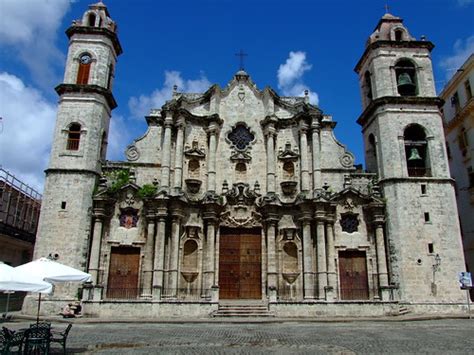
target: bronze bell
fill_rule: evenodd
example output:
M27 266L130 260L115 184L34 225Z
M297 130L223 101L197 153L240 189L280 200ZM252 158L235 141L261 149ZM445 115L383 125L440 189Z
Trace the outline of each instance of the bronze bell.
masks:
M417 148L411 148L410 153L410 155L408 159L409 161L416 160L422 160L422 158L419 153Z
M398 82L397 86L400 87L406 86L407 87L413 87L414 85L414 84L409 74L405 72L404 72L400 74L398 78Z

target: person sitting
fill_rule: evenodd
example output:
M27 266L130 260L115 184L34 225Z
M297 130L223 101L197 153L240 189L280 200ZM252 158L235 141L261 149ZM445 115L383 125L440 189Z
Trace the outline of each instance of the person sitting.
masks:
M61 315L65 318L74 318L75 316L74 310L72 308L72 304L67 304L63 309L61 313Z

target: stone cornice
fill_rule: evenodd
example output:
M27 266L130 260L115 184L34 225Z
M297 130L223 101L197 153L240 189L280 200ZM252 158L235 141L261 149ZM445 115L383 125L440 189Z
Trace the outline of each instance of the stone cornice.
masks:
M81 26L74 25L70 27L65 31L69 39L75 34L84 34L101 35L106 37L110 39L113 45L115 51L118 57L123 51L119 40L117 34L113 32L106 28L99 27Z
M412 105L431 106L435 106L439 108L443 105L444 101L437 97L429 97L407 96L386 96L375 99L371 102L357 120L357 123L364 127L368 122L378 108L384 105Z
M117 107L117 104L115 100L111 91L100 86L96 85L69 84L63 84L56 86L55 90L58 95L68 94L71 93L84 94L84 93L88 94L90 93L102 95L106 100L111 110Z
M85 174L94 175L99 177L101 175L97 172L92 170L86 169L77 169L59 168L49 168L45 170L45 174L47 175L51 173L61 173L80 174Z
M429 41L397 41L381 40L368 44L361 58L355 66L354 71L359 74L360 71L363 64L371 51L380 48L400 48L404 49L408 48L413 49L420 48L424 48L431 52L434 47L433 43Z

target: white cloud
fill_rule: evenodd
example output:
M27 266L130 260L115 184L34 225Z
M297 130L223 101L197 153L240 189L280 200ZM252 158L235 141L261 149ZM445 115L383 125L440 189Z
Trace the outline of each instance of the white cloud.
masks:
M108 138L107 157L108 160L124 160L124 152L126 148L132 141L132 135L130 130L123 116L119 115L113 115L111 120Z
M0 161L3 168L9 171L21 180L39 191L43 191L44 171L47 166L49 157L54 124L56 115L56 105L47 101L38 90L27 86L16 76L3 72L0 76L0 115L2 119L2 130L0 134Z
M132 117L141 118L149 113L150 109L155 108L160 108L167 100L171 99L174 85L178 86L178 92L197 93L204 92L212 85L202 72L199 79L189 80L183 79L180 72L176 71L165 71L165 81L162 87L155 90L149 95L141 95L138 97L131 97L128 104Z
M295 52L291 51L285 63L280 65L277 75L278 79L278 86L284 96L303 96L305 91L308 90L311 104L319 104L319 99L317 93L311 91L307 85L303 81L303 76L306 71L309 71L313 66L306 61L306 52L298 51Z
M57 80L55 69L59 65L55 64L64 62L63 54L54 44L56 40L58 28L60 27L63 17L69 9L71 0L47 0L43 1L35 0L2 0L0 7L0 44L10 48L29 69L35 82L45 88L51 87Z
M446 77L449 78L453 75L455 71L461 67L462 65L474 51L474 35L469 37L465 41L461 39L456 40L453 47L453 53L451 56L443 58L440 63L440 65L446 72Z
M474 2L474 0L457 0L459 6L466 6Z

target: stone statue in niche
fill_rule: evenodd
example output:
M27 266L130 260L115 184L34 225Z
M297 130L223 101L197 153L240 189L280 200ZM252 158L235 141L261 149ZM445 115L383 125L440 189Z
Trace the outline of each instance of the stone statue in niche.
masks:
M139 218L138 214L138 210L133 208L128 208L122 209L121 207L120 212L119 220L120 222L120 227L125 227L123 228L129 229L137 227L137 223Z

